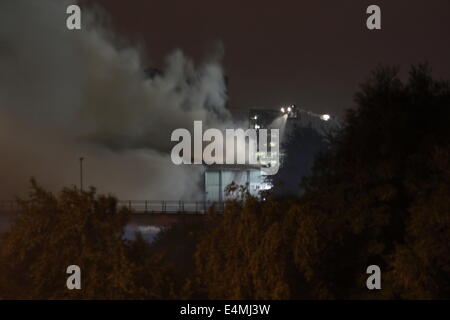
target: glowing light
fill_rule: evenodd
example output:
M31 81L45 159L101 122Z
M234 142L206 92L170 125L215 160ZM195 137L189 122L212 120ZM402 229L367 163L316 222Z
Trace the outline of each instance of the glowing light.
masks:
M268 190L272 189L273 186L269 183L261 183L260 186L260 190Z
M321 119L325 121L331 120L329 119L331 118L330 115L326 114L324 114L320 116Z
M255 124L254 128L256 129L260 129L260 126L257 124Z
M252 118L255 120L259 119L258 118L258 116L256 115Z
M282 113L285 113L285 108L283 107L280 109Z
M291 106L290 108L289 106L287 109L288 112L291 112L292 110Z

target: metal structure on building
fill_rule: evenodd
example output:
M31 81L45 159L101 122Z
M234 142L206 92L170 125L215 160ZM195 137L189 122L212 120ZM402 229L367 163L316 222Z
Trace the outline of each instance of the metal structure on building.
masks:
M327 114L317 114L292 105L288 105L277 109L257 108L249 109L247 117L249 128L258 130L262 129L279 129L280 133L279 141L281 145L279 148L279 161L283 162L283 152L282 148L283 138L287 137L296 126L311 127L315 129L320 133L324 133L331 129L340 127L337 119ZM266 177L261 166L271 165L264 160L272 158L264 154L258 150L258 157L259 165L255 166L245 165L236 166L230 165L219 165L207 166L204 177L205 201L221 203L229 199L224 190L229 184L233 182L238 185L247 185L249 193L255 196L259 196L260 191L271 189L271 185L266 181ZM272 142L267 147L267 153L271 153ZM268 130L269 141L272 141L270 134L270 130Z

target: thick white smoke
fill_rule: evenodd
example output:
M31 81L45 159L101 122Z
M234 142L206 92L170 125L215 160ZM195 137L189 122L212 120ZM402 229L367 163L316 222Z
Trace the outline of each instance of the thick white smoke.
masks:
M170 158L170 133L177 128L192 128L193 120L202 120L205 125L220 128L231 119L225 107L226 91L221 65L215 60L206 61L197 67L179 51L169 56L163 74L152 78L145 77L145 68L136 49L116 47L113 35L103 29L92 13L82 11L82 31L69 31L66 27L66 9L74 0L15 0L0 2L0 178L0 197L6 200L27 190L29 177L33 176L46 187L55 190L67 185L79 184L78 157L85 156L85 185L93 185L103 192L110 192L122 199L198 199L202 167L173 165Z

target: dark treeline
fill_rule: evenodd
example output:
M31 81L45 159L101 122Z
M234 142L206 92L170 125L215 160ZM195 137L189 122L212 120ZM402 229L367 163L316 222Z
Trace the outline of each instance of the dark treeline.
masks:
M202 222L179 223L161 233L156 241L149 245L140 236L134 241L123 240L123 230L129 215L127 208L117 209L114 197L97 195L94 189L84 192L70 187L55 195L46 191L33 182L29 198L20 202L22 211L12 228L0 237L0 298L72 298L93 299L114 298L163 299L402 299L450 299L450 83L432 79L427 66L411 67L407 81L401 81L396 68L380 68L373 72L355 95L356 107L348 111L344 127L331 137L328 145L316 159L310 176L297 183L302 195L282 196L276 180L273 193L264 202L247 195L243 187L241 199L227 203L224 214L216 214L213 209ZM72 264L80 265L82 272L82 290L66 290L66 267ZM369 291L366 287L366 268L374 263L382 269L382 290ZM294 172L296 157L288 154L285 160Z

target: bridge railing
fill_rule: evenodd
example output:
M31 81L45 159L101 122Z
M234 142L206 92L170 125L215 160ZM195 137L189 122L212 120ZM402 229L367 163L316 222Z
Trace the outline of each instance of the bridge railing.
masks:
M178 201L132 200L122 200L118 202L118 207L126 207L132 210L137 214L149 214L153 213L172 214L206 214L211 207L214 206L215 210L219 212L223 212L224 206L224 202L198 201ZM0 201L0 213L3 212L11 213L19 211L20 209L16 201Z
M203 214L207 213L209 209L213 206L217 211L222 212L224 207L224 202L198 201L165 201L143 200L122 200L118 202L118 207L126 207L132 210L136 213L141 214L161 213L166 214Z

